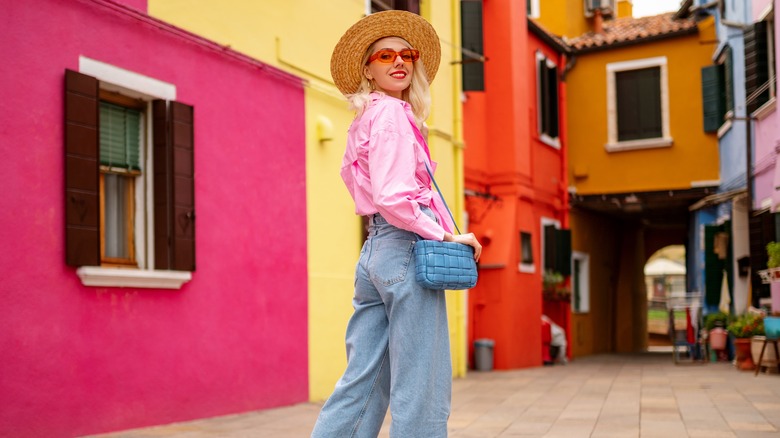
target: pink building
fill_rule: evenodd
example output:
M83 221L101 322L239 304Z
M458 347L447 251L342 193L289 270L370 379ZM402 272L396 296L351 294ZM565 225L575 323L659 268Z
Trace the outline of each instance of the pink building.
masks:
M775 28L774 14L780 4L780 0L754 0L752 6L753 21L753 34L757 36L757 56L762 62L762 66L758 88L766 84L764 92L760 90L755 94L754 129L754 147L755 153L754 164L755 192L753 209L759 209L770 207L773 212L780 204L780 191L774 188L780 186L780 163L776 162L780 146L780 113L776 108L776 79L777 60L780 53L780 39Z
M0 152L5 198L0 231L0 437L42 437L75 436L286 405L308 400L304 93L302 80L147 16L145 0L29 0L3 3L4 27L0 47L4 62L0 114Z
M776 78L778 66L777 60L780 55L780 39L777 32L775 16L780 0L754 0L750 3L753 23L744 30L746 59L745 65L747 110L752 119L752 183L751 246L751 257L755 262L756 267L765 268L767 259L765 245L771 241L777 241L780 236L780 230L777 226L775 217L780 209L780 167L780 112L777 108L777 83ZM762 284L757 275L753 275L754 296L761 299L770 297L772 311L780 311L780 283L775 282L770 285ZM753 305L759 305L758 300L754 300Z

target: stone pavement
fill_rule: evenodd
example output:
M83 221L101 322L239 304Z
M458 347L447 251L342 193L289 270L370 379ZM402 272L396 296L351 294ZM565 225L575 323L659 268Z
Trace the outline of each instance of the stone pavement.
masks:
M729 363L685 364L675 365L670 354L647 353L628 355L603 355L577 359L569 364L510 371L470 372L466 378L454 380L452 410L449 425L449 437L566 437L759 437L780 436L780 375L739 371ZM179 438L246 437L297 438L309 436L321 405L317 403L302 403L295 406L100 435L101 438L132 438L175 437ZM379 437L389 437L389 415Z

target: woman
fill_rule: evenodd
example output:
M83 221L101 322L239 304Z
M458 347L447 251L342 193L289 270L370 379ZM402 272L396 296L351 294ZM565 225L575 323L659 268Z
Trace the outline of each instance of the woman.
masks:
M445 299L443 291L423 289L415 280L412 247L419 238L460 242L473 247L477 261L482 248L473 234L453 235L451 221L440 197L432 190L426 164L435 169L420 129L429 112L430 96L429 83L435 75L440 59L439 40L432 26L418 15L403 11L386 11L367 16L351 27L336 45L331 60L331 71L337 87L346 96L357 115L349 130L341 175L355 203L357 214L369 217L369 236L362 248L356 270L353 304L355 310L348 325L346 337L348 364L332 395L323 407L313 432L312 437L377 437L389 405L392 418L390 433L392 437L446 437L450 405L452 376Z

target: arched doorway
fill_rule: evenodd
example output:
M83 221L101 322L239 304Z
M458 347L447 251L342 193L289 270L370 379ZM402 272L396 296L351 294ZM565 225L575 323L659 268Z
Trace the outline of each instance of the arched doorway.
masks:
M685 247L681 245L669 245L655 252L648 260L644 267L645 283L647 294L647 346L650 351L667 350L671 351L672 343L670 329L671 324L674 323L677 330L686 330L686 314L677 315L678 311L670 314L667 304L672 297L684 295L686 291Z

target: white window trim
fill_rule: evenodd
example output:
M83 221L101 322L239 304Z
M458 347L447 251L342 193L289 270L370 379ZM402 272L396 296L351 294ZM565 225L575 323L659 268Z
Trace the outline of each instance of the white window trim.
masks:
M539 18L540 16L540 0L526 0L530 3L531 7L531 12L528 18Z
M537 132L539 141L552 147L558 149L561 147L559 137L552 137L547 134L542 132L542 125L541 102L542 98L541 87L541 72L538 66L539 61L544 60L548 68L557 68L557 64L544 55L541 51L536 51L536 81L537 103L537 108L536 112L537 120ZM560 128L560 115L558 115L559 130Z
M154 220L153 202L146 202L153 199L153 176L154 172L152 154L147 151L152 143L151 120L151 101L155 99L170 101L176 100L177 90L175 85L168 83L103 62L79 56L79 72L98 78L101 89L117 92L135 98L144 100L148 102L142 127L145 131L144 142L140 152L140 158L145 164L143 177L136 178L135 205L144 205L143 209L137 208L135 214L135 237L137 268L81 267L77 269L77 274L85 286L116 287L131 287L177 289L192 278L192 273L185 271L154 270L154 235L152 227Z
M535 265L536 267L536 259L534 259L534 263L522 263L522 239L521 237L520 243L521 261L518 265L518 272L532 274L536 272ZM533 252L533 233L528 233L531 237L531 251ZM524 233L521 230L520 233Z
M575 260L579 260L580 264L580 268L579 272L580 276L578 283L580 286L580 305L578 308L574 308L574 298L572 295L572 313L578 313L580 314L589 313L590 309L589 275L589 254L577 251L572 251L572 272L574 275L575 271L573 265ZM571 282L575 282L573 278Z
M616 152L630 150L670 147L673 143L670 131L669 99L667 59L665 56L618 62L607 64L607 108L608 130L608 141L605 147L608 152ZM618 141L617 107L616 94L616 81L615 77L617 72L641 69L660 66L662 128L662 137L656 138L627 141Z
M192 272L182 271L159 271L136 269L95 267L85 266L77 269L77 274L85 286L110 287L125 287L148 288L175 289L180 289L183 284L191 280L192 276Z

